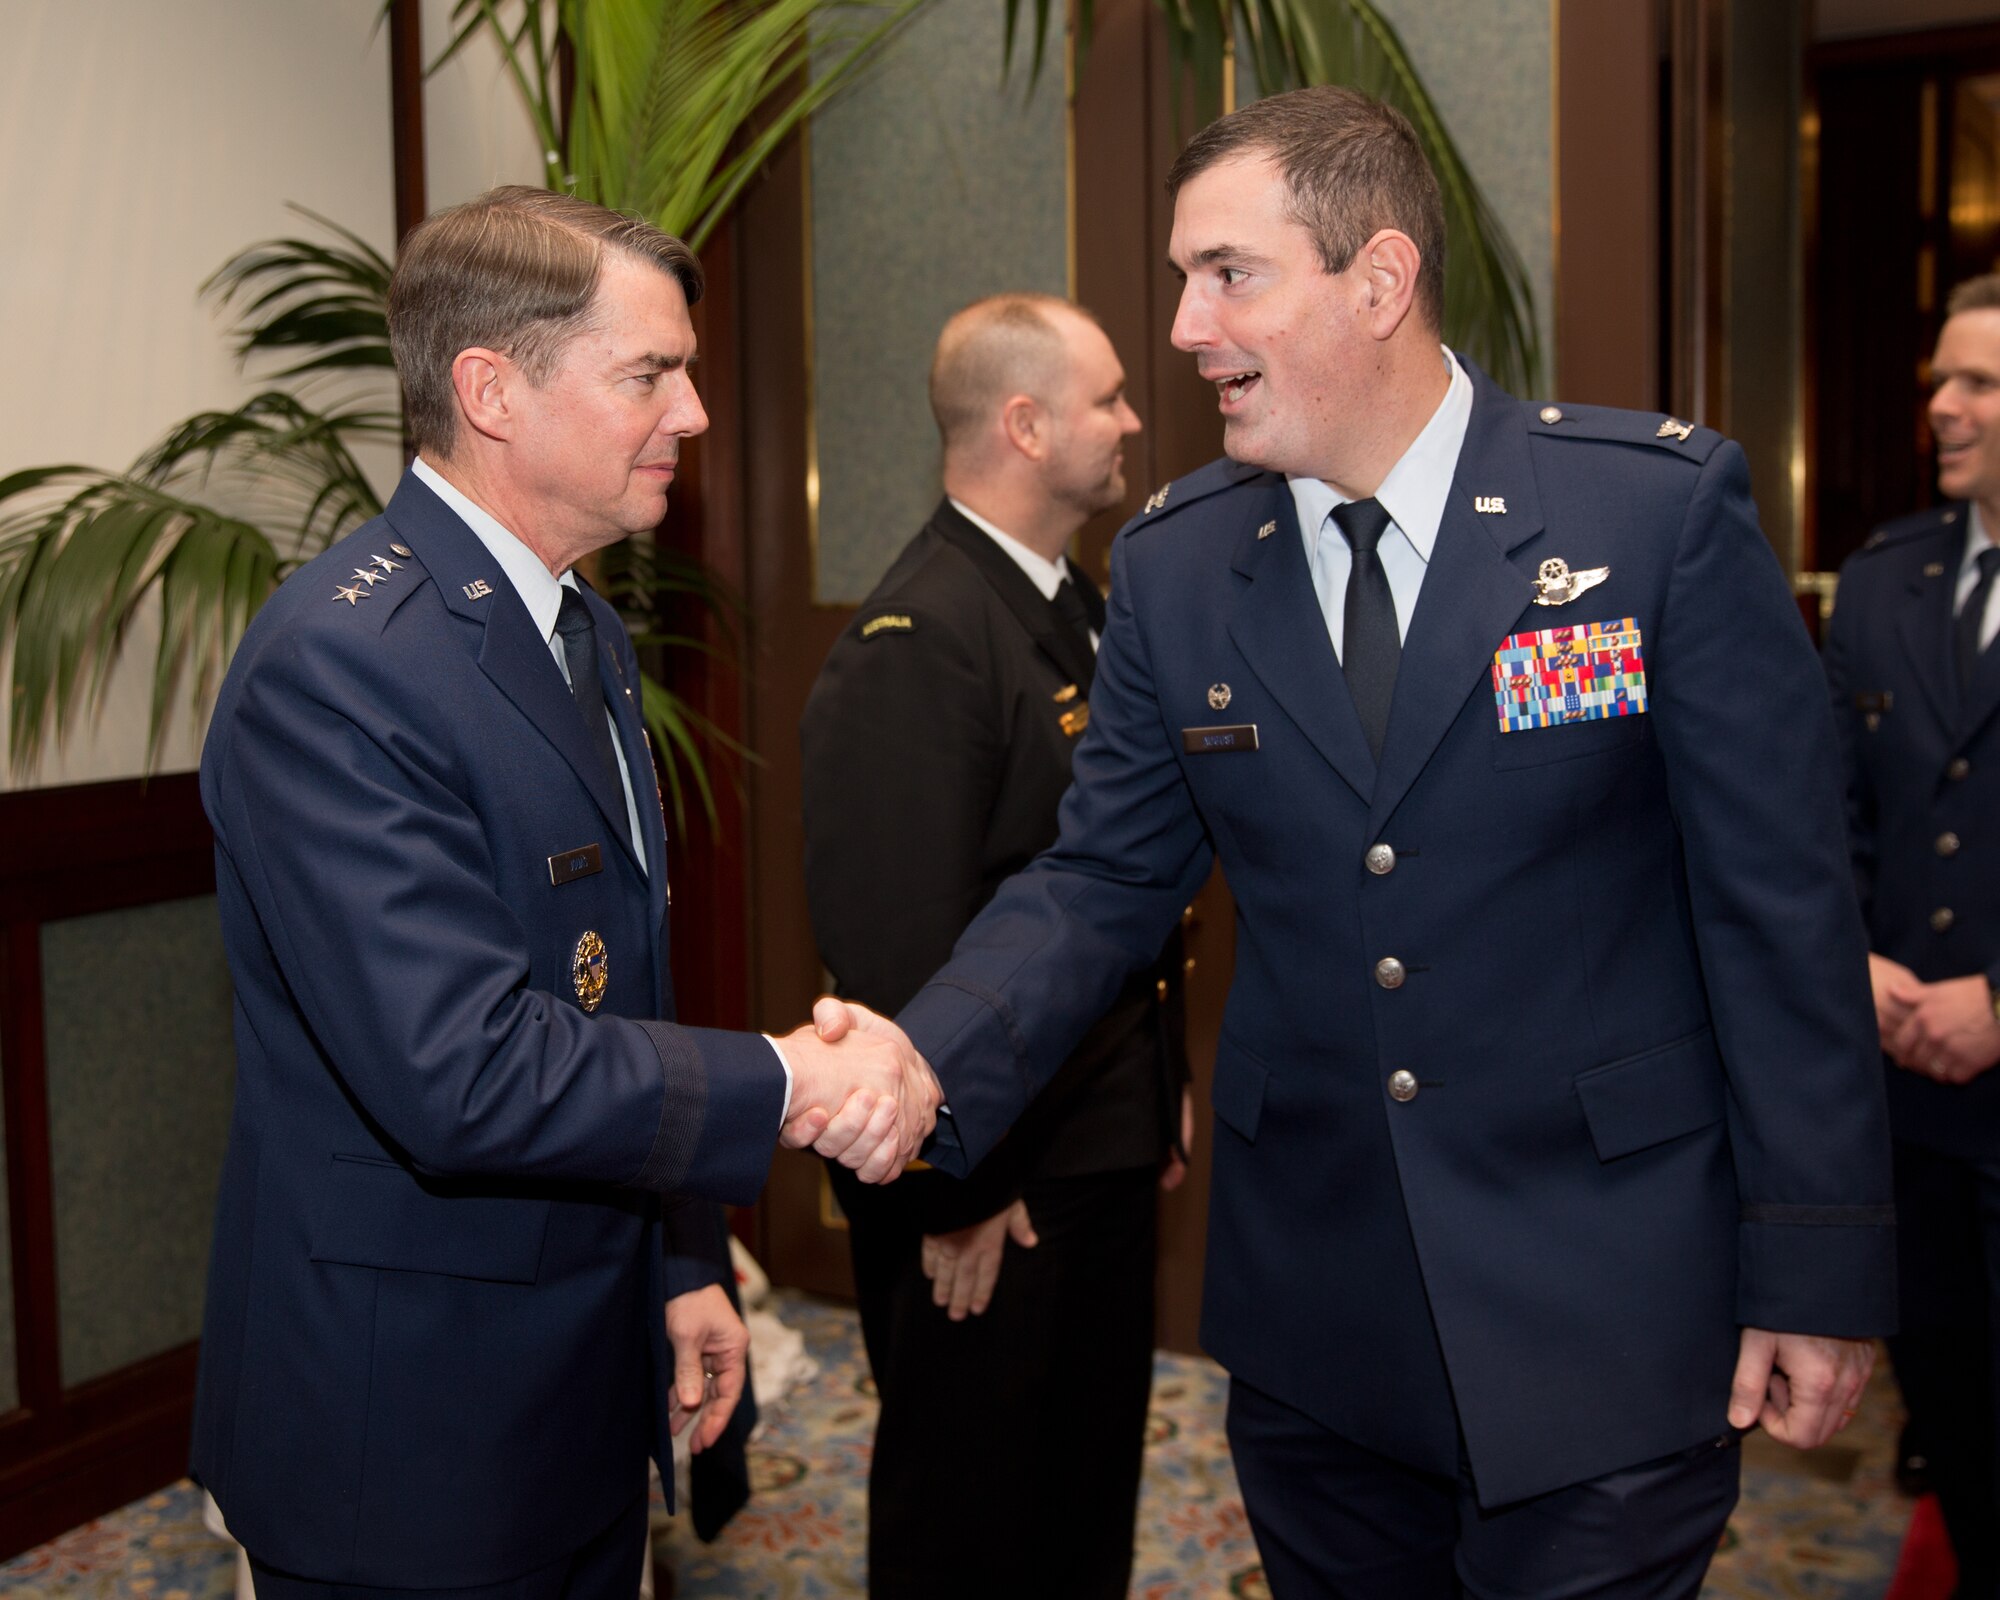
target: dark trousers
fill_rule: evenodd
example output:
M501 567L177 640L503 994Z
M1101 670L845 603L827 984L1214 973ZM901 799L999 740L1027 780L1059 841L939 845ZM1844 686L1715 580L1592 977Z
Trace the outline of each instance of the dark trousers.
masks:
M1464 1467L1455 1478L1421 1471L1367 1450L1241 1380L1232 1380L1227 1421L1230 1446L1267 1581L1275 1600L1685 1600L1695 1597L1738 1496L1740 1453L1733 1440L1628 1469L1498 1509L1481 1510Z
M279 1572L250 1556L257 1600L400 1600L406 1596L413 1600L636 1600L648 1527L648 1496L643 1491L600 1533L579 1550L532 1573L491 1585L443 1589L404 1589L315 1581Z
M1009 1241L990 1306L955 1324L934 1304L920 1264L920 1231L891 1207L856 1203L849 1216L861 1319L881 1406L869 1479L869 1593L873 1600L978 1600L1061 1595L1067 1600L1122 1600L1127 1592L1152 1364L1157 1171L1151 1168L1030 1182L1022 1193L1040 1243L1030 1250Z
M1957 1594L1964 1600L2000 1598L2000 1467L1996 1467L1996 1442L2000 1436L2000 1240L2000 1163L1969 1162L1899 1141L1894 1147L1902 1332L1889 1342L1894 1370L1922 1448L1961 1572Z

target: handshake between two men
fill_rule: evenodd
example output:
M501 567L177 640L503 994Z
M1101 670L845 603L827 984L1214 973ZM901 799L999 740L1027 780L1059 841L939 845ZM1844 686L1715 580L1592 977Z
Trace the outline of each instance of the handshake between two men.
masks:
M816 1001L811 1022L776 1040L792 1073L791 1094L780 1142L792 1149L810 1148L850 1169L865 1183L886 1184L898 1177L932 1131L944 1095L933 1072L898 1025L863 1006L828 995Z

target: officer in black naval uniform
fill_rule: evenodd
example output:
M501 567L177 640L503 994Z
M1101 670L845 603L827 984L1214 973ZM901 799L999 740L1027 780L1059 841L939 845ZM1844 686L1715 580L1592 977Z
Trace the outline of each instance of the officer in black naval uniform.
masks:
M1952 294L1934 358L1930 413L1945 504L1881 528L1844 568L1825 654L1846 761L1853 860L1871 938L1871 975L1888 1076L1900 1234L1902 1333L1890 1343L1896 1372L1960 1563L1959 1596L2000 1596L2000 1473L1996 1473L1996 1331L2000 1331L2000 1073L1991 1070L2000 1059L2000 757L2000 652L1990 647L2000 620L2000 300L2000 275L1964 283Z
M807 882L818 945L841 993L888 1012L915 994L998 884L1054 839L1075 743L1086 724L1103 599L1063 550L1084 520L1122 497L1121 443L1141 425L1123 396L1123 371L1102 329L1066 301L1011 293L972 304L947 323L933 365L930 394L944 443L945 498L831 650L802 721ZM1121 1598L1126 1593L1151 1368L1156 1197L1184 1081L1176 981L1166 962L1135 974L1032 1112L969 1181L919 1172L877 1195L831 1167L851 1238L863 1327L882 1405L870 1478L870 1594L879 1598L950 1594Z

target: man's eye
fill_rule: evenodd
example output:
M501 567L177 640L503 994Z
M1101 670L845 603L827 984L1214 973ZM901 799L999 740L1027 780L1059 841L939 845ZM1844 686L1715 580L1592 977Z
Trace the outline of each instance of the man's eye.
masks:
M1220 267L1218 271L1218 275L1225 286L1233 286L1244 279L1247 275L1244 269L1233 267Z

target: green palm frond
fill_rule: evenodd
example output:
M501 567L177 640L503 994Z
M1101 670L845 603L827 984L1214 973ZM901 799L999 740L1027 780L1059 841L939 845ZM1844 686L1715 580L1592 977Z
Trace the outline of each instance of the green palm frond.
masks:
M331 246L294 238L268 240L247 248L222 266L202 286L202 293L238 309L239 322L232 336L240 359L247 360L256 354L306 352L305 358L278 374L281 378L344 369L392 368L385 306L392 265L356 234L302 207L293 208L341 241Z
M111 665L145 596L157 588L165 607L155 659L147 765L157 758L175 685L191 671L195 704L205 704L236 641L276 580L281 558L260 528L137 478L79 466L28 469L0 480L0 634L14 644L9 735L15 768L29 769L51 731L60 736L79 703L98 709Z
M387 261L353 233L307 212L335 240L331 246L295 238L266 241L237 254L203 285L203 292L238 312L230 337L242 360L272 352L293 359L280 378L339 385L341 397L318 409L289 389L264 390L233 410L204 412L179 422L122 474L81 466L30 469L0 480L0 637L12 645L11 759L26 772L50 739L62 740L79 714L94 714L135 617L155 594L163 610L154 660L146 766L157 760L177 685L185 683L197 712L206 706L249 619L284 575L381 510L381 501L353 453L360 442L396 440L401 429L386 340Z
M565 146L552 141L562 121L558 66L541 21L540 1L460 0L453 14L458 30L439 62L450 58L483 26L501 48L537 126L563 158L552 165L550 183L601 204L645 217L700 249L753 176L813 112L841 89L898 27L928 0L897 0L886 8L842 0L557 0L556 11L574 53L574 94Z
M1519 253L1475 181L1393 26L1371 0L1158 0L1176 72L1192 79L1197 125L1213 120L1224 102L1223 77L1233 64L1234 41L1243 38L1260 92L1268 94L1303 85L1335 83L1357 88L1392 105L1409 119L1440 182L1447 216L1445 336L1516 393L1535 393L1542 385L1542 355L1532 287ZM1021 10L1033 10L1035 46L1029 81L1040 73L1053 0L1003 0L1007 7L1006 65L1011 65ZM1088 51L1094 0L1076 0L1079 59Z

